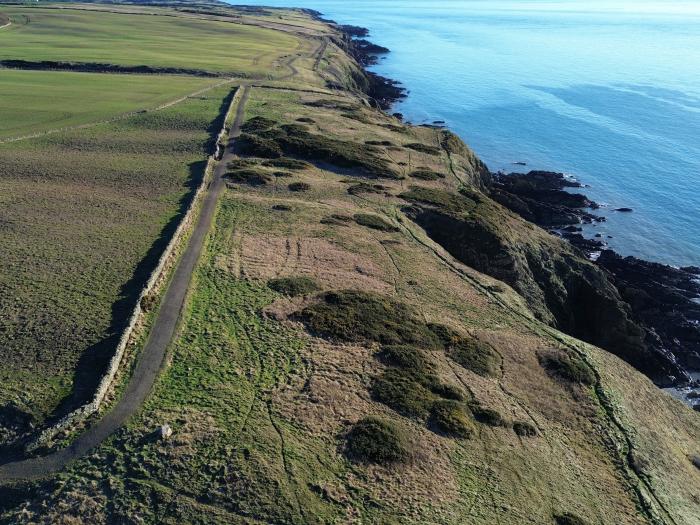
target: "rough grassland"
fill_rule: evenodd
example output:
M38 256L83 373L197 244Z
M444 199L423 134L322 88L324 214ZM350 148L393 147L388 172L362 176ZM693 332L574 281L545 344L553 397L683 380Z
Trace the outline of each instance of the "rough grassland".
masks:
M0 140L11 137L16 137L48 130L105 120L124 113L153 108L214 84L218 80L179 76L90 74L86 73L4 70L0 69Z
M116 337L150 268L155 262L193 185L200 180L222 106L231 89L228 85L162 111L140 115L115 123L0 146L0 243L3 247L0 269L0 404L12 402L41 421L68 393L73 385L88 389L115 345Z
M43 61L92 62L131 65L184 68L267 77L275 74L278 69L276 62L283 54L295 52L300 43L299 39L289 34L264 28L232 23L182 17L97 12L91 11L9 7L2 10L14 20L12 25L0 33L0 59L18 59L30 61ZM281 71L288 73L282 66Z

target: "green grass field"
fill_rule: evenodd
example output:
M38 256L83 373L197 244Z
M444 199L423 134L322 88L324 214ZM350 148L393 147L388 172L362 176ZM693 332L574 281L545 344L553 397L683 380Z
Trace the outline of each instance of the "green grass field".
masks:
M216 79L179 76L95 74L89 73L0 70L0 140L60 128L105 120L124 113L153 108L221 81Z
M0 32L0 59L18 59L32 61L98 62L122 65L185 68L263 77L274 76L278 69L274 64L282 55L294 53L303 42L296 37L283 32L247 25L192 18L184 16L166 16L142 14L127 14L65 9L17 8L19 7L2 7L2 12L11 17L12 25ZM287 74L286 67L279 70Z
M40 421L66 397L74 385L89 390L99 367L113 352L120 328L129 314L139 290L172 232L187 194L201 177L212 139L221 127L220 119L232 86L224 86L164 110L141 114L113 123L0 145L0 244L4 247L0 264L0 336L0 407L11 401Z

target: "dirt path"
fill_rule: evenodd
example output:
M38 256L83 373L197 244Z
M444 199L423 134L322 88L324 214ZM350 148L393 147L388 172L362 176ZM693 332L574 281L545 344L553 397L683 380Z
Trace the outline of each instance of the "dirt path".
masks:
M91 428L81 435L68 447L46 456L0 465L0 482L28 480L47 476L61 469L70 462L81 457L98 445L126 422L128 418L138 411L149 394L161 369L167 349L175 334L177 325L194 269L200 257L206 237L212 223L218 199L224 186L223 176L228 162L234 157L232 146L235 139L239 134L250 87L245 85L238 105L235 119L231 129L229 141L221 161L217 166L204 198L198 220L164 297L147 342L140 356L135 370L123 395L115 407Z

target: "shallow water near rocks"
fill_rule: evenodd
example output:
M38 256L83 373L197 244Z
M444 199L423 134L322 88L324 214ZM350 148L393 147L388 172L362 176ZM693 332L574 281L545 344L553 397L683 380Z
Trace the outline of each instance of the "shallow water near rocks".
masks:
M335 0L247 0L249 4L314 8L336 21L370 28L372 40L393 50L373 68L379 73L401 81L411 94L394 108L415 124L441 121L461 135L493 171L555 170L569 173L588 186L585 193L607 207L600 210L608 222L585 229L588 234L600 233L620 253L680 266L700 263L700 23L700 2L598 1L506 1L362 0L351 2ZM613 212L613 208L633 207L634 213Z

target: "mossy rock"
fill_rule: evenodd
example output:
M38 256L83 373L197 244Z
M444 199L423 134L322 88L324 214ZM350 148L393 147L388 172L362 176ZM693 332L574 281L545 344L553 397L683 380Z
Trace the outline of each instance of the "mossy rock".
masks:
M539 361L541 365L547 372L550 376L572 383L576 383L588 386L595 384L596 378L593 371L580 357L566 354L562 352L551 352L539 356Z
M428 328L426 324L417 318L414 311L404 304L389 298L374 293L355 291L343 291L339 292L327 292L320 297L321 302L308 306L295 317L303 322L312 333L334 340L349 342L377 342L384 345L409 344L428 349L439 348L440 344L436 337Z
M431 407L435 399L435 395L422 384L421 377L403 369L388 369L379 377L375 379L371 389L373 399L384 404L402 415L419 419L425 419L428 415Z
M357 462L387 465L406 461L410 456L408 441L404 432L393 422L375 417L367 417L354 425L347 435L345 453L350 459Z
M514 431L518 436L525 437L536 437L538 434L536 427L531 424L527 422L514 422L512 426Z
M395 232L399 230L398 228L387 222L379 216L370 214L356 214L354 217L355 222L360 225L372 229L385 232Z
M278 144L274 140L256 135L248 134L243 134L236 140L236 149L239 154L264 158L278 158L282 156L282 150Z
M246 121L241 127L241 131L248 133L253 133L269 129L275 126L278 123L273 120L258 116L256 116Z
M429 154L434 156L438 155L442 152L439 148L421 143L410 143L404 145L404 147L423 153Z
M493 377L498 375L501 361L499 356L491 346L474 338L462 335L448 327L437 324L430 324L430 328L440 340L444 346L448 356L454 361L463 367L479 375L486 377Z
M272 167L292 170L297 171L305 170L313 167L313 165L308 162L301 160L286 157L282 157L264 161L261 165L268 167Z
M309 294L318 291L319 287L315 280L309 277L300 276L302 277L290 277L278 278L268 281L268 286L279 293L293 297Z
M305 192L310 191L311 187L310 184L303 182L294 182L296 183L289 184L288 187L289 191L296 192Z
M259 170L251 169L241 169L226 174L227 178L236 183L245 184L252 186L261 186L266 185L272 182L273 178L271 174Z
M588 523L577 515L566 512L568 513L559 514L554 516L554 523L557 525L588 525Z
M497 427L508 427L509 423L498 411L480 406L475 404L471 408L474 419L480 423L490 426Z
M437 431L445 435L461 438L468 438L473 434L475 427L472 419L467 407L463 404L457 401L449 400L441 400L434 403L431 410L430 422L430 426Z
M441 173L428 169L418 169L409 173L409 177L417 179L427 181L433 181L438 180L445 177L445 175Z

